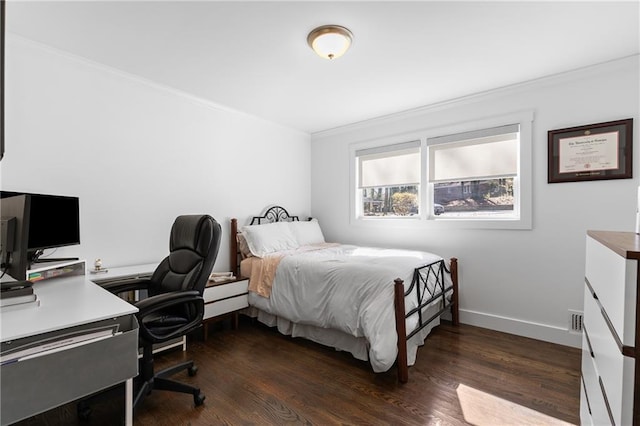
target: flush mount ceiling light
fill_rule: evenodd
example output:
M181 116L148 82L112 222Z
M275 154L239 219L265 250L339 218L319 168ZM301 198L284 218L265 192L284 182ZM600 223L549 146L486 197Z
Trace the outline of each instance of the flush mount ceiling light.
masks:
M320 56L326 59L334 59L343 55L349 48L353 39L353 35L350 30L344 27L336 25L325 25L315 29L308 34L307 41L310 47Z

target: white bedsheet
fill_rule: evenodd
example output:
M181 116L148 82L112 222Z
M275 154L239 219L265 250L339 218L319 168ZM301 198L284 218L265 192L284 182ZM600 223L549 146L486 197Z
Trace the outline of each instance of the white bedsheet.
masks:
M396 278L405 280L405 290L411 282L415 268L440 260L440 256L426 252L360 247L348 245L341 245L314 251L288 252L277 268L270 299L253 293L249 302L258 309L298 324L336 330L357 338L365 338L368 343L369 362L375 372L387 371L393 364L397 356L397 341L393 300L394 294L393 285ZM408 311L416 306L411 298L404 307ZM408 332L415 327L415 320L407 323Z

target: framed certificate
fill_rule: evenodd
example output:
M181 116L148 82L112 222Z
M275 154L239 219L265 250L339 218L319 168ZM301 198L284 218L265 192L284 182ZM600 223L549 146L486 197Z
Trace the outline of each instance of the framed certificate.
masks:
M621 120L548 131L548 183L571 182L590 180L617 179L632 178L632 133L633 119Z

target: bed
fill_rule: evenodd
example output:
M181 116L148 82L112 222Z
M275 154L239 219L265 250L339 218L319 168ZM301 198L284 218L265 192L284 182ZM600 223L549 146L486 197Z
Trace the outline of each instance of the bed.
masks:
M249 278L249 307L243 312L291 337L302 337L339 350L350 352L355 358L368 361L374 372L384 372L396 364L400 383L408 382L408 367L415 362L417 351L433 328L438 325L443 314L450 312L452 324L458 324L458 287L457 258L452 258L447 262L436 254L418 251L365 247L326 242L316 219L301 222L297 216L292 216L281 206L272 206L263 215L253 217L250 224L239 229L237 219L231 219L231 270L238 276Z

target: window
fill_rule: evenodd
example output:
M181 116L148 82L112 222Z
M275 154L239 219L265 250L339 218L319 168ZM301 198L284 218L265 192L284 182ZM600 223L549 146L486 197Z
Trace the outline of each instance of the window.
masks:
M518 210L514 190L514 184L517 188L519 133L519 124L516 124L427 139L429 161L428 166L429 181L433 186L433 203L442 205L444 210L439 217L462 218L517 218Z
M406 217L419 215L420 165L420 141L411 142L358 150L355 153L357 165L357 195L359 216L370 217Z
M361 142L350 146L351 220L369 226L387 226L390 218L412 218L401 223L411 226L480 229L531 229L531 151L533 111L524 111L506 115L493 117L393 136L375 141Z

